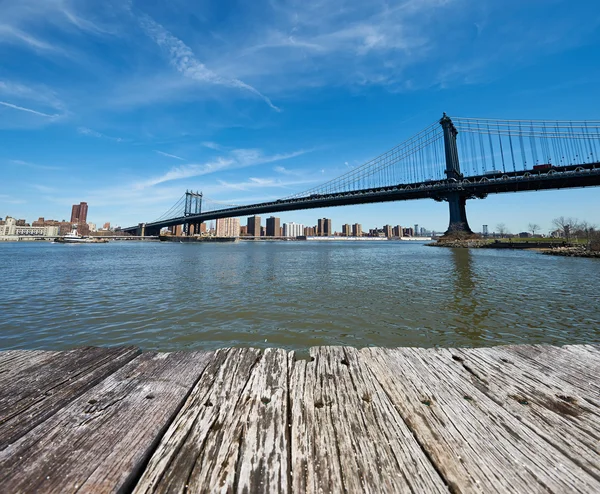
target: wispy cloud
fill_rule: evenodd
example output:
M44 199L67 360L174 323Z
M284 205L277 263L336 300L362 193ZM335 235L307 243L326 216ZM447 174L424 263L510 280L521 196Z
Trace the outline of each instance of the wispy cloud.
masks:
M153 150L157 153L166 157L168 157L176 159L183 161L185 161L185 158L184 158L171 154L157 150Z
M233 183L222 180L218 180L219 185L206 188L207 193L220 193L228 190L245 191L256 189L264 189L273 188L292 189L299 185L306 185L322 181L322 178L309 178L293 180L282 180L278 178L264 177L260 178L254 177L250 177L247 181Z
M302 150L286 153L270 155L265 155L261 150L255 149L237 149L230 152L227 157L220 157L207 163L199 164L189 164L176 167L162 175L136 184L136 188L145 188L157 185L165 182L215 173L216 172L247 167L281 161L293 158L304 154L309 151Z
M205 141L201 143L201 145L209 149L215 150L219 151L223 149L223 147L217 143L210 141Z
M23 44L33 49L61 53L63 50L51 44L37 38L16 27L4 24L0 26L0 40L16 42Z
M41 165L21 160L17 159L10 159L9 163L16 166L44 170L59 170L63 169L62 167L46 165Z
M125 142L125 139L119 137L115 137L109 136L89 128L85 127L78 127L77 132L82 135L111 140L117 142Z
M60 118L60 114L49 114L28 108L12 104L4 101L0 101L0 105L13 109L25 112L52 119Z
M191 49L179 39L174 36L161 25L156 22L148 16L145 15L140 18L140 24L145 31L159 46L168 51L171 65L178 71L187 77L200 82L229 87L242 89L251 93L257 96L267 103L269 107L277 111L281 110L273 104L269 98L264 95L255 88L238 79L232 78L231 79L223 77L209 69L197 59Z

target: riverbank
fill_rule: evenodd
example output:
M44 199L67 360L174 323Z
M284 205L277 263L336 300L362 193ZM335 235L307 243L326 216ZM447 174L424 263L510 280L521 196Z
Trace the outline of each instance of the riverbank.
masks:
M564 247L560 247L540 250L541 254L547 255L567 257L577 257L596 258L600 259L600 252L590 251L581 246L568 246Z
M226 348L211 352L140 353L135 347L85 348L62 352L28 351L0 352L0 371L5 383L0 389L0 481L5 492L211 492L337 492L342 487L349 492L458 492L530 492L533 486L543 486L544 492L600 492L600 469L595 438L600 434L600 410L597 400L600 345L520 345L473 349L315 347L306 358L281 349Z

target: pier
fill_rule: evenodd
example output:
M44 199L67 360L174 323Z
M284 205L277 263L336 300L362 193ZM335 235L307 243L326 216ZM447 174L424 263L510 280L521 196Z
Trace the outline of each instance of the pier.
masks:
M3 492L316 492L600 492L600 345L575 345L569 346L521 345L468 349L314 347L305 356L280 349L227 348L211 352L152 353L128 347L74 349L70 351L0 351L0 483Z

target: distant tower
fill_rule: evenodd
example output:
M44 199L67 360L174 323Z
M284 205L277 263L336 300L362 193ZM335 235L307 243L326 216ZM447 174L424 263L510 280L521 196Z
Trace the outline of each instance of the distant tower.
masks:
M483 225L483 232L482 232L484 236L488 236L488 225Z

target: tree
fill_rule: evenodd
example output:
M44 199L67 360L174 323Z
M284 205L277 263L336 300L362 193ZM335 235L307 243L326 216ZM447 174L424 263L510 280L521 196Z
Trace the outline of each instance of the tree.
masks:
M529 230L532 234L532 236L535 236L535 232L539 230L540 230L540 226L538 224L534 223L529 223L528 228Z
M556 228L560 232L561 236L565 238L568 243L572 236L576 231L578 227L577 220L571 217L567 218L563 216L556 218L551 222Z
M496 227L497 233L502 237L500 238L504 238L505 234L507 233L507 229L505 224L504 223L500 223L496 225Z

